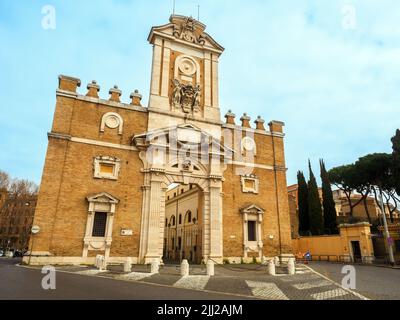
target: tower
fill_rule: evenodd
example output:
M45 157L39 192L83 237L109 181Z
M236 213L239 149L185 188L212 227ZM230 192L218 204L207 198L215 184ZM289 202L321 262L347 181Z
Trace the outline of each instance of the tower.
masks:
M153 53L149 107L149 117L148 130L163 128L186 123L190 123L219 139L221 129L218 86L218 66L219 58L224 50L212 37L205 32L206 26L193 18L177 15L172 15L168 24L152 28L148 40L153 46Z

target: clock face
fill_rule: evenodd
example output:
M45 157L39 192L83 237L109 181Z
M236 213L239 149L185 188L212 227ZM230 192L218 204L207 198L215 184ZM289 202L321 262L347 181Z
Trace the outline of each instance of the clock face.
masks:
M247 151L254 151L256 146L255 142L252 138L246 137L242 139L242 148Z

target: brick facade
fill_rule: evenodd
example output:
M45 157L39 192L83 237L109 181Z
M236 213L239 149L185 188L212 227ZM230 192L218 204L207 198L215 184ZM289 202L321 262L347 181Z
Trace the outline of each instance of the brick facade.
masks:
M60 76L54 119L49 141L34 224L40 226L40 233L35 235L32 263L59 263L72 264L93 263L96 254L105 254L109 262L119 263L130 257L136 263L145 263L162 258L165 227L165 193L169 184L196 185L200 190L202 202L198 205L201 215L203 259L232 260L292 255L285 165L283 123L272 120L267 131L262 118L257 119L255 128L250 127L249 117L245 115L242 125L236 125L233 113L228 113L226 124L214 117L220 114L218 102L218 59L223 50L204 30L205 25L186 17L172 16L169 25L153 28L148 40L154 45L150 100L147 108L141 106L138 91L131 95L132 103L126 104L119 101L121 93L117 88L110 89L110 97L107 101L98 97L99 87L95 82L89 84L86 95L79 94L80 79ZM107 224L102 238L93 237L92 230L97 212L107 212ZM257 241L247 241L246 220L257 224ZM102 178L102 160L113 166L115 172L109 172ZM195 143L210 146L207 150L191 148ZM175 60L180 57L183 62L180 66ZM180 103L192 112L179 108ZM167 158L164 151L174 155ZM178 139L175 148L172 139ZM155 157L164 161L155 162ZM178 75L180 82L174 81Z

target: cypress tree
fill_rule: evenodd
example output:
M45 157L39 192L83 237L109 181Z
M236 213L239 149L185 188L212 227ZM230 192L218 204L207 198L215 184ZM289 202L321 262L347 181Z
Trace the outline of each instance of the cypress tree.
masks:
M308 202L308 187L303 172L299 171L297 175L298 185L298 208L299 220L299 234L302 235L307 235L310 229L309 223Z
M312 170L310 160L309 162L310 179L308 183L308 198L309 212L310 230L313 235L319 235L323 234L324 229L324 225L322 212L321 203L319 195L317 182Z
M323 207L324 226L325 230L331 234L338 234L337 224L336 217L337 219L337 214L333 197L330 180L323 160L321 158L320 162L321 174L322 185Z

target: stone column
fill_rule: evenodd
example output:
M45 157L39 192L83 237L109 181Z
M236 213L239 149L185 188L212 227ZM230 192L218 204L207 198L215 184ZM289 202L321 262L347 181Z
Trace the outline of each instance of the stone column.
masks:
M160 77L161 62L162 56L161 58L162 52L162 41L161 39L157 39L153 47L153 52L152 71L151 86L150 91L151 95L159 95L160 83L161 80Z
M145 184L142 188L142 195L143 199L142 204L142 209L141 228L139 242L140 240L139 255L139 263L144 263L145 257L147 250L148 236L147 238L148 222L149 222L148 215L148 209L150 201L150 186L146 185Z
M219 179L218 181L212 181L210 184L209 209L210 223L210 256L214 261L218 263L222 263L223 257L223 241L222 218L222 198L221 193L222 187L222 183Z
M161 91L160 95L168 98L168 93L170 82L169 74L170 62L171 51L170 46L170 42L168 41L164 41L164 46L162 49L163 57L161 58L162 60L162 71L161 80Z
M211 100L211 88L212 84L211 73L211 55L208 53L205 54L204 67L204 84L205 82L204 91L205 107L209 107L212 105Z
M161 180L153 178L150 185L150 200L148 214L148 224L147 239L147 248L145 258L145 263L150 263L154 261L159 261L162 257L162 245L160 253L160 236L162 236L163 228L164 227L160 228L160 219L163 219L162 208L162 184Z

